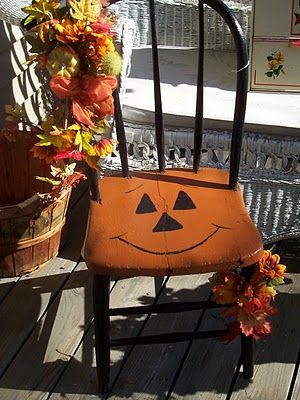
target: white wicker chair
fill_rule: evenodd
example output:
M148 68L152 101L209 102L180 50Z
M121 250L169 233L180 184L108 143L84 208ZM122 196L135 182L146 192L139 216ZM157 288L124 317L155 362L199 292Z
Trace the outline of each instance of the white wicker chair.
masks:
M197 0L156 0L157 16L158 45L171 46L194 47L198 45L198 40L197 36L198 28L198 23ZM134 43L136 47L143 46L151 44L149 21L149 13L148 2L145 0L126 0L112 6L118 14L126 18L132 18L136 23L136 28L137 32ZM205 6L205 41L204 43L205 49L226 50L234 50L234 43L228 28L220 16L210 8ZM251 0L227 0L226 2L235 13L240 23L248 40L250 36L251 12Z
M239 182L243 190L245 204L253 220L258 227L266 244L280 240L300 236L300 140L292 137L275 137L253 133L246 133L243 141L241 165ZM157 154L153 126L140 125L127 123L126 132L130 167L134 169L147 168L151 169L157 166ZM180 167L192 164L193 150L193 132L189 129L175 129L170 128L165 131L166 144L165 155L168 167ZM220 132L208 130L203 136L202 164L214 167L226 167L228 162L231 134L227 132ZM115 154L105 161L105 166L110 169L120 168L119 154Z
M244 138L240 174L240 184L243 190L245 203L252 218L259 228L266 244L282 239L300 236L300 142L297 137L277 136L254 133L246 133ZM196 0L156 0L158 18L159 45L188 47L197 46ZM131 168L153 168L157 162L157 154L153 128L150 123L145 125L127 122L127 136L129 160ZM166 141L165 156L169 167L177 167L192 163L193 152L192 145L193 131L188 128L168 128L166 132ZM227 165L231 137L228 132L220 132L208 130L204 136L202 160L202 164L217 167ZM124 0L115 6L121 15L130 15L137 23L137 35L134 43L135 47L150 44L148 21L150 17L146 0ZM223 23L209 8L205 8L206 17L205 40L205 49L228 50L233 49L233 43L230 35ZM228 5L234 10L244 31L249 40L251 5L251 0L242 0L238 1L227 1ZM110 168L118 167L120 162L117 155L106 161L106 165Z
M14 1L8 0L0 0L0 20L16 25L20 26L21 22L23 18L27 15L21 11L21 7L22 8L31 4L31 0L18 0Z

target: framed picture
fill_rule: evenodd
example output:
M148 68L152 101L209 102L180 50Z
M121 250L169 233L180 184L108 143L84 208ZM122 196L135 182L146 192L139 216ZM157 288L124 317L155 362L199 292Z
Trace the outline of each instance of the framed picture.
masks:
M300 0L255 0L253 6L253 23L251 49L250 90L277 91L295 91L300 92Z

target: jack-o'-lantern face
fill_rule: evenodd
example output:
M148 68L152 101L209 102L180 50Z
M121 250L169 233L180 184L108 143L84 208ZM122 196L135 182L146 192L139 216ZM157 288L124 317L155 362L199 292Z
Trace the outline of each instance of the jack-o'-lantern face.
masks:
M227 186L228 174L224 171L205 169L196 174L189 170L170 170L163 174L153 172L137 173L130 179L115 177L104 178L100 185L102 198L101 204L91 204L90 228L86 244L86 250L89 257L115 270L118 265L128 268L148 268L165 269L167 274L179 268L188 268L199 262L206 264L212 259L218 259L220 253L226 254L233 243L241 242L243 246L255 237L255 242L260 241L258 233L250 220L243 204L241 193L229 190ZM234 258L237 264L241 258L240 246L236 246ZM215 171L214 183L211 180L211 171ZM252 245L248 245L247 252L251 255ZM99 250L95 252L95 246L99 246Z
M172 232L185 229L182 224L187 223L186 218L189 218L189 213L183 213L183 211L191 210L195 210L194 214L197 214L197 208L189 195L185 191L181 190L178 193L171 212L166 211L169 207L165 206L161 211L157 210L156 206L147 193L143 194L134 213L145 217L145 214L156 213L156 219L153 214L153 227L149 229L154 233L163 233ZM130 240L125 238L125 233L111 238L116 239L143 252L156 255L173 255L189 251L203 244L217 233L221 229L228 229L230 228L220 226L213 223L211 223L212 231L207 237L199 239L197 236L198 229L194 232L195 234L190 233L191 237L191 243L185 248L180 247L180 242L178 243L178 247L170 250L166 249L162 250L155 249L155 245L151 248L145 244L144 247ZM159 235L153 235L153 241L159 241ZM177 233L184 235L184 231ZM194 219L198 215L193 215ZM194 235L194 241L192 238Z

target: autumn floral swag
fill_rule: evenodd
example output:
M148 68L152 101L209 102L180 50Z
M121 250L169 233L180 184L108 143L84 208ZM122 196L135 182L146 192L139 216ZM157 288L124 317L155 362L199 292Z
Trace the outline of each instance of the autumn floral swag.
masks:
M223 305L233 305L224 311L225 317L229 320L228 327L228 335L223 338L226 341L230 341L242 332L247 336L251 336L256 340L271 333L271 325L268 318L276 313L276 309L271 304L274 298L277 293L275 289L276 286L284 283L284 275L286 267L280 263L280 257L276 254L272 254L270 250L265 250L250 279L248 280L236 271L220 273L215 273L209 280L217 303Z
M26 40L31 46L28 64L34 63L35 68L40 69L48 76L49 87L58 100L52 110L38 126L29 128L37 134L37 140L32 150L34 156L50 164L51 176L38 178L47 181L52 185L52 198L57 198L66 187L75 186L81 179L85 179L84 173L78 169L78 161L82 161L95 169L100 169L99 160L112 152L114 148L114 142L106 136L109 129L114 107L112 92L117 88L117 76L121 71L122 59L115 49L112 30L117 19L106 10L107 0L71 0L67 1L49 0L34 0L31 5L22 9L28 15L24 22ZM14 130L20 121L26 126L30 126L21 107L7 106L5 111L7 116L5 128L7 132Z

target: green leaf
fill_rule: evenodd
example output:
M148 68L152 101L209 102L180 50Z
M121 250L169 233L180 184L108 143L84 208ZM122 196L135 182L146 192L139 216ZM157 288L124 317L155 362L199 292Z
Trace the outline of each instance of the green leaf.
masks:
M81 128L80 125L79 125L76 123L73 124L69 126L68 125L68 130L71 130L80 131Z
M104 119L98 122L97 123L95 127L90 127L89 129L94 133L92 134L101 135L105 133L107 133L106 132L110 126L110 125L106 119Z
M80 132L81 131L77 131L74 142L74 144L79 146L78 150L81 151L82 151L83 146L82 141L82 136Z
M35 20L37 24L41 23L45 20L49 20L53 18L53 13L55 9L59 8L60 2L57 0L35 0L35 1L32 5L22 8L22 11L27 14L29 14L27 18L25 19L24 24L25 26L29 24L31 22Z
M26 41L31 45L30 52L31 53L37 53L39 54L47 52L51 50L53 46L54 45L50 42L43 43L40 39L36 34L26 34L25 37Z
M29 13L30 15L26 18L24 22L24 26L28 25L35 20L37 24L38 24L42 22L46 19L50 19L48 14L43 12L39 10L34 10L28 11L24 9L23 10L23 11Z
M33 21L35 20L35 16L31 15L30 15L25 19L24 23L24 26L28 25Z
M276 277L278 278L274 278L270 281L269 281L268 285L271 286L276 286L282 284L284 284L284 279L282 278Z
M61 148L63 145L63 138L58 135L53 135L45 133L43 134L38 134L37 136L40 140L37 144L36 142L36 146L50 146L52 145L56 147Z
M278 77L280 73L280 69L276 69L274 70L273 71L274 75L277 77Z
M44 177L36 176L36 179L50 184L53 186L58 186L62 183L61 182L60 180L55 180L48 178Z
M79 146L78 149L80 152L84 150L85 150L88 155L92 156L96 155L96 153L93 147L90 143L91 137L92 139L92 134L88 132L83 132L82 134L79 130L76 134L74 144Z
M269 71L265 73L266 76L271 77L273 76L273 72L271 71Z
M91 156L95 156L96 154L95 150L91 144L90 143L91 137L92 137L91 133L83 133L82 136L82 145L84 149L87 153L87 154Z
M267 56L267 60L270 61L271 61L275 58L272 56Z

